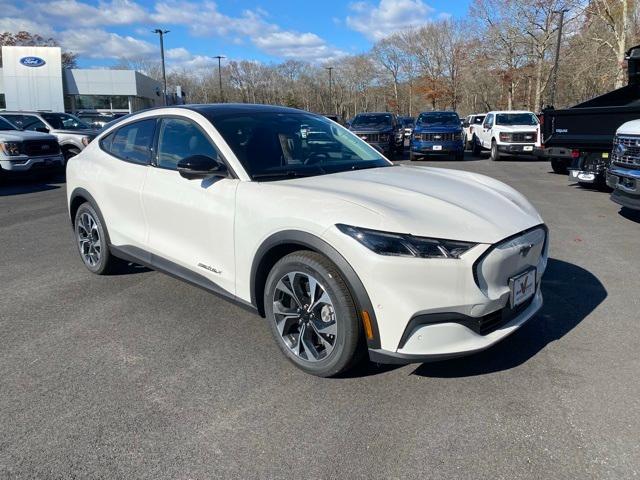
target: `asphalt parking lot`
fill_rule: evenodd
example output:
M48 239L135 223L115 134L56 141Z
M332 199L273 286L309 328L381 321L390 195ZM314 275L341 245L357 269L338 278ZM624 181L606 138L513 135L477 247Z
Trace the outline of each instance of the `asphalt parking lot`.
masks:
M85 270L75 249L66 211L64 178L19 180L0 187L0 478L145 478L197 479L220 478L527 478L580 479L632 478L640 475L640 334L640 215L620 211L605 193L568 185L567 177L551 174L548 162L492 161L468 157L463 163L436 159L422 164L480 172L499 179L522 191L537 207L551 229L551 258L543 285L545 305L541 313L507 340L479 355L446 362L398 367L365 366L340 379L321 379L304 374L284 360L262 319L199 289L156 272L133 267L117 276L97 277Z

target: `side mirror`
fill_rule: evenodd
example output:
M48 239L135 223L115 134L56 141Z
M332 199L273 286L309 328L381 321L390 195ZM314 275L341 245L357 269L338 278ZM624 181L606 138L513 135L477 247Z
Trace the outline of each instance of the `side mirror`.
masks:
M36 126L35 131L43 133L49 133L49 129L45 127L37 127Z
M180 160L177 165L177 170L180 174L183 177L190 180L195 179L200 179L213 176L217 176L226 177L228 174L227 166L217 160L207 156L199 155L194 155Z

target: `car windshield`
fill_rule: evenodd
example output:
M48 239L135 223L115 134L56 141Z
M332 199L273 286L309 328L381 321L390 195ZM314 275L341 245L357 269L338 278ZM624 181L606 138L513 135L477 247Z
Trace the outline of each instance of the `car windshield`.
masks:
M407 118L401 120L404 127L412 127L414 126L414 122L413 119L409 118Z
M501 125L522 125L533 126L538 125L538 119L534 114L530 113L506 113L504 114L497 114L496 119L496 124Z
M91 127L78 118L72 115L61 113L44 113L40 115L53 129L60 130L79 130L90 129Z
M286 178L322 175L352 170L392 166L393 164L380 155L376 150L341 126L321 116L303 113L255 112L230 115L210 116L209 119L230 147L253 180L276 180Z
M444 112L431 112L420 114L417 121L417 125L460 125L460 119L456 113Z
M0 118L0 130L18 130L18 128L16 127L8 121L1 117Z
M371 128L379 127L392 126L392 116L389 114L369 114L367 115L357 115L352 122L352 126L365 127L373 127Z

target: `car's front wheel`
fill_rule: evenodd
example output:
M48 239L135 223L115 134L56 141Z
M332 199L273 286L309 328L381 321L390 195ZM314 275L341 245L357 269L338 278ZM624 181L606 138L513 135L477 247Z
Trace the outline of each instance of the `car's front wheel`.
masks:
M496 141L494 139L491 146L490 157L492 161L499 161L501 157Z
M109 250L107 233L103 224L99 216L93 206L88 202L82 204L77 211L74 220L74 230L77 244L80 255L86 267L93 273L100 275L109 273L118 263L118 259L112 256Z
M272 269L267 279L264 297L265 313L276 342L286 357L303 371L317 376L328 377L336 375L349 369L359 359L362 348L360 344L362 336L354 301L345 281L335 265L325 257L315 252L299 251L288 255L279 260Z

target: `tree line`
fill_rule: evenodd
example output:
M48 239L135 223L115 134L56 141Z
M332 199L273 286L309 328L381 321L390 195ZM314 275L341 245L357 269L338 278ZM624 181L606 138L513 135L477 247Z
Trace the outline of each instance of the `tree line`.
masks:
M452 109L464 114L499 109L523 109L539 111L549 104L555 83L555 107L569 106L622 86L626 81L624 54L627 49L640 42L640 0L473 0L466 18L434 20L414 29L394 33L375 43L369 51L340 58L328 64L313 64L295 60L273 63L239 60L228 61L221 69L223 89L218 88L218 66L198 71L170 68L167 77L169 87L182 86L190 103L241 102L279 104L322 113L337 113L348 119L361 111L388 111L414 116L421 111L435 109ZM161 80L160 63L152 58L120 60L113 68L133 68ZM557 74L554 76L554 63L561 17L562 27ZM330 90L328 67L332 67L332 85ZM75 62L73 54L66 52L68 58Z

